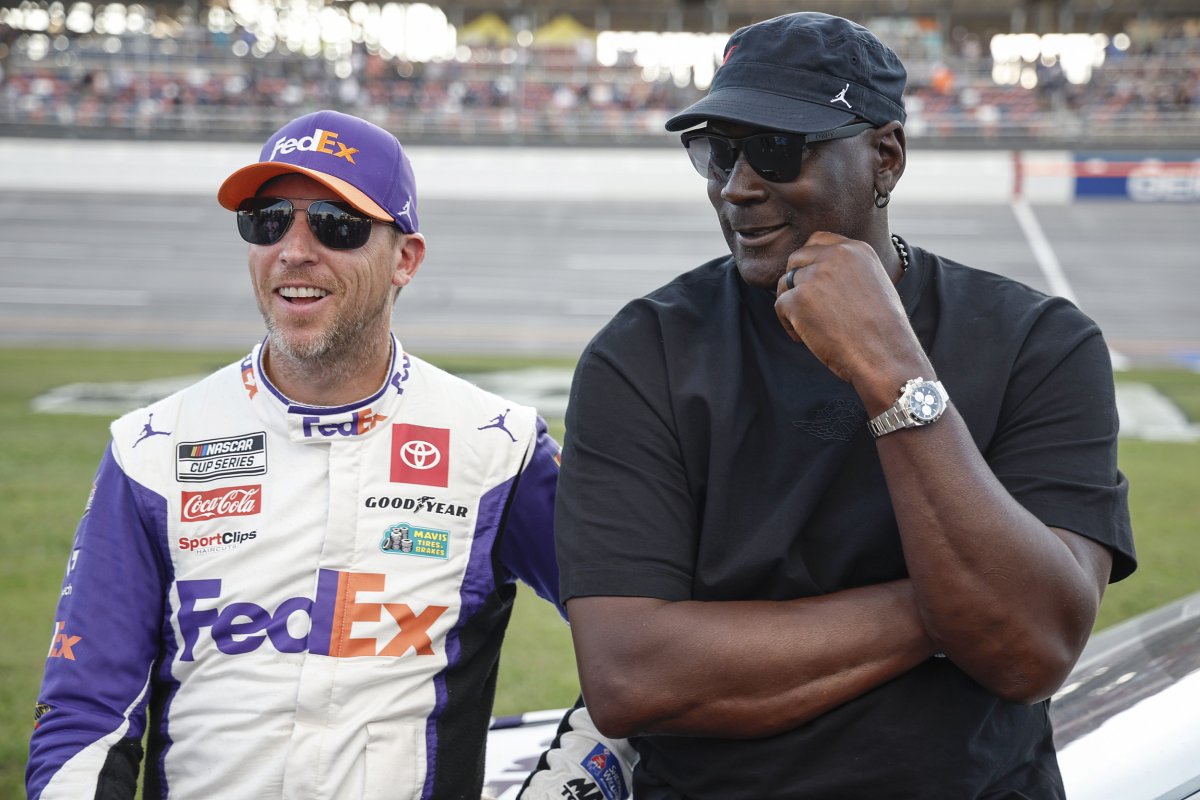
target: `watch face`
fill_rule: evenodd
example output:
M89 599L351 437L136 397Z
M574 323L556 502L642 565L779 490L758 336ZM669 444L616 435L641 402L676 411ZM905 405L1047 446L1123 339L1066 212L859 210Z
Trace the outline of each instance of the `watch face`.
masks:
M927 423L937 419L944 409L944 403L935 386L929 382L918 384L910 393L907 402L907 409L912 418L921 423Z

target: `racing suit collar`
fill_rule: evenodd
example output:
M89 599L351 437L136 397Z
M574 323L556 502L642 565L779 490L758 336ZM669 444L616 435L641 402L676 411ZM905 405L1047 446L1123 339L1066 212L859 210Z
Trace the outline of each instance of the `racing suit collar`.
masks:
M329 442L370 435L384 427L381 423L394 416L399 407L409 375L410 360L395 335L391 334L391 363L387 378L376 392L357 402L333 407L304 405L290 400L269 381L262 363L266 340L261 341L242 363L243 384L253 405L268 424L281 423L287 430L289 439L295 442L310 443Z

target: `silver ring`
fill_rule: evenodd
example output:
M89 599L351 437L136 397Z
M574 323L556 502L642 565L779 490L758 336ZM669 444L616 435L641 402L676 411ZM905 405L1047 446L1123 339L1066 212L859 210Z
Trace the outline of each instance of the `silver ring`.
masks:
M785 282L788 290L794 289L794 277L795 273L800 269L798 268L794 268L787 273Z

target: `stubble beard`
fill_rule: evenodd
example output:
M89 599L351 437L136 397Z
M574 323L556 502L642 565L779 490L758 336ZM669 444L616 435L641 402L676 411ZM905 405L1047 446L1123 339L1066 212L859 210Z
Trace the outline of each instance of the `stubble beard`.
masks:
M319 371L324 374L336 373L351 374L366 366L375 352L375 345L390 329L390 303L385 299L381 305L371 308L355 308L349 313L339 313L327 327L315 334L304 332L297 334L289 331L260 305L260 309L268 332L268 344L277 361L285 359L296 367L304 367L306 371Z
M787 255L780 256L765 252L766 248L753 248L741 247L731 240L729 246L736 266L743 280L749 285L773 291L780 277L786 272L787 262Z

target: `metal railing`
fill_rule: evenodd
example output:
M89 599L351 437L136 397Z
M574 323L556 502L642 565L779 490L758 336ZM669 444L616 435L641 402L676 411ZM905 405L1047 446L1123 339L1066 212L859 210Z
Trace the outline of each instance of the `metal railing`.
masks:
M678 138L662 128L668 114L663 111L518 111L507 109L479 109L468 111L420 111L374 107L352 107L342 109L368 118L397 135L404 143L454 145L677 146ZM909 147L1063 149L1200 149L1200 110L1184 112L1140 112L1091 120L1087 115L1049 112L1015 121L982 122L974 115L962 112L929 117L911 117L907 126ZM0 110L0 136L101 139L260 141L292 118L318 106L258 109L241 107L203 106L163 112L141 113L132 108L87 118L67 109L51 120Z

